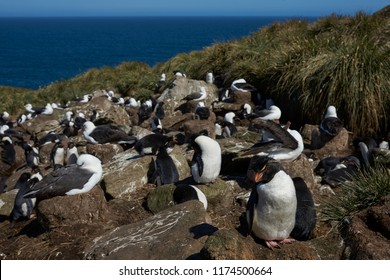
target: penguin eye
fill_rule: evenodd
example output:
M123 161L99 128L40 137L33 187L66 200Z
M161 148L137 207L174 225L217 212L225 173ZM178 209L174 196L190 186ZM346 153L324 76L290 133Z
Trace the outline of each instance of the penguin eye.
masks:
M267 165L264 165L260 171L261 172L265 171L267 169Z

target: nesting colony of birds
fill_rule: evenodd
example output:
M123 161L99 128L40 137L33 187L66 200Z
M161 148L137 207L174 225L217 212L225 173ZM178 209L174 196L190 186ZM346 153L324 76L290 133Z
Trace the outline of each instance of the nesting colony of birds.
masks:
M297 240L306 241L314 237L317 220L316 204L312 183L302 176L290 172L286 166L302 158L311 163L319 184L330 191L370 164L376 153L380 152L389 155L388 139L355 139L355 147L348 147L350 154L324 152L323 148L345 130L334 106L325 107L323 120L309 133L304 133L289 122L282 123L282 112L278 103L265 96L243 78L239 77L226 88L217 87L212 73L208 72L204 81L194 81L177 70L169 81L164 73L156 83L155 95L147 100L137 100L133 97L122 96L113 90L100 90L87 94L65 105L50 103L40 109L26 103L25 113L19 116L11 116L4 111L0 120L1 155L0 180L1 193L14 192L13 206L8 214L11 226L19 222L37 218L36 207L42 201L55 197L81 195L103 185L110 198L127 198L147 184L152 185L157 189L169 185L174 187L168 205L180 204L190 200L199 200L207 212L210 204L207 189L220 180L239 180L240 192L244 193L245 210L243 222L236 218L244 236L272 249ZM110 191L109 176L125 166L133 166L144 165L137 172L138 179L124 176L123 189ZM177 160L178 156L184 157L184 163Z

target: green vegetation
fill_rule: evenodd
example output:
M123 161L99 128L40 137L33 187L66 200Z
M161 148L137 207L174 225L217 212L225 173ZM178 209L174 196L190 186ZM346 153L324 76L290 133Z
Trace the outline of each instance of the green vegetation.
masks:
M390 174L388 169L384 165L378 164L373 168L369 168L367 172L358 174L351 182L345 183L340 186L341 192L336 196L332 198L332 202L326 203L324 209L321 214L324 220L333 221L337 221L339 226L343 224L342 223L346 218L350 218L360 211L374 205L377 205L383 197L390 194Z
M359 135L372 135L383 134L388 130L390 101L390 27L389 6L381 11L373 15L359 13L352 17L332 15L320 19L313 23L297 20L280 23L275 23L239 40L235 40L224 43L217 43L200 51L179 54L165 63L161 63L153 67L137 62L126 62L116 67L106 67L99 69L92 69L72 79L51 84L30 94L35 97L9 98L0 110L8 109L11 113L19 113L18 108L24 109L20 103L28 99L42 105L54 97L58 102L64 102L98 89L112 89L124 95L144 99L152 95L155 82L159 79L160 73L166 73L168 80L173 78L173 71L179 69L194 79L204 79L206 72L210 70L221 80L223 87L228 87L232 81L238 78L244 78L268 96L273 98L283 111L282 119L289 120L298 127L305 123L318 124L328 105L334 105L338 110L339 117L343 119L347 129ZM1 89L0 94L5 95ZM7 92L12 96L16 94Z

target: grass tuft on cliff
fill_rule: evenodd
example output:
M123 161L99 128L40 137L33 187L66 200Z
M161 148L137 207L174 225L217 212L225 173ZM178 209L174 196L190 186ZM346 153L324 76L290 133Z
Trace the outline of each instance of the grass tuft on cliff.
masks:
M367 172L357 174L351 182L345 183L340 186L340 192L333 198L331 202L326 203L321 215L324 220L331 221L336 221L339 226L347 219L349 219L362 210L374 205L377 205L383 197L390 194L390 171L384 165L376 164L375 167L368 168Z

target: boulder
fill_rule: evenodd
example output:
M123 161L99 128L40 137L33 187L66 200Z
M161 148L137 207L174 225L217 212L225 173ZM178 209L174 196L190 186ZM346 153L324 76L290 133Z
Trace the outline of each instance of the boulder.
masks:
M176 187L174 184L166 184L168 185L163 185L158 187L150 192L147 198L147 202L146 203L147 207L151 212L155 214L171 207L175 204L173 200L173 193Z
M134 126L139 124L139 121L138 108L129 107L125 107L125 109L128 114L130 122L130 124Z
M0 215L9 217L8 216L11 214L13 208L16 195L18 191L19 190L14 189L0 194Z
M95 156L101 160L102 164L105 164L111 161L114 156L124 151L123 147L121 145L117 144L112 144L108 143L102 144L89 144L88 142L87 147L87 153L91 154Z
M117 155L109 162L103 166L104 174L104 178L102 182L102 185L106 193L113 198L122 198L129 199L129 197L142 188L148 181L148 177L149 165L156 156L139 156L135 150L131 149ZM175 146L170 154L176 166L181 180L190 176L190 170L183 150L184 148L179 146Z
M203 259L218 260L248 260L255 259L255 255L253 246L253 243L249 242L249 239L242 236L236 230L232 229L220 229L208 238L204 246L201 251L201 255Z
M204 246L201 251L201 256L206 259L217 260L249 260L254 259L271 260L289 260L293 259L298 260L318 260L319 258L315 250L303 242L295 242L291 244L285 244L281 246L281 249L273 250L267 248L263 242L251 236L245 237L240 234L236 229L220 229L208 238Z
M211 84L208 84L204 81L198 80L194 80L183 77L177 77L173 83L172 87L166 89L159 98L158 101L164 101L164 106L165 112L169 114L171 111L176 109L178 105L185 103L186 101L181 100L191 93L199 91L200 87L205 87L207 94L205 101L206 104L211 104L213 101L218 99L217 89L215 85ZM179 101L180 104L176 103L177 104L169 104L170 100Z
M185 146L179 146L175 145L170 155L174 162L178 172L179 176L179 180L183 180L186 178L191 176L190 166L189 166L186 155Z
M231 98L234 103L240 105L240 107L246 103L248 104L252 104L252 94L251 92L233 91L232 90L231 96L233 97Z
M55 114L51 115L39 115L35 118L27 122L26 122L24 126L28 134L35 135L39 138L43 136L52 131L56 132L57 133L61 133L63 129L63 127L61 127L59 123L63 118L63 112L59 110L54 110Z
M348 258L353 259L376 260L389 260L390 258L390 195L384 197L380 205L372 206L360 212L352 218L347 230L345 238L350 251Z
M240 128L239 127L237 134L233 137L221 139L217 139L217 141L220 145L222 154L222 159L221 174L225 174L230 176L240 174L245 174L248 168L250 160L250 157L241 157L240 154L243 150L247 149L254 145L260 138L259 134Z
M354 149L351 140L352 133L348 132L344 127L339 134L333 137L321 133L318 125L305 125L301 131L302 136L308 148L312 150L318 158L331 155L340 157L347 156L353 154Z
M129 117L128 113L124 107L115 104L108 100L106 96L99 96L92 98L90 102L77 106L73 107L73 111L77 113L81 112L85 114L86 119L90 119L92 115L95 109L99 115L97 120L99 124L108 123L112 123L125 126L129 126L132 124Z
M204 193L207 199L208 203L208 207L207 211L215 213L225 213L230 211L232 207L235 200L234 194L240 190L240 188L237 182L233 180L227 181L222 180L221 178L217 178L216 182L212 184L206 185L196 185L196 183L192 181L192 178L188 178L187 183L195 185ZM149 193L147 200L147 205L148 209L154 213L156 213L166 209L174 205L173 197L173 193L176 187L175 185L171 184L167 185L164 185L157 188L153 191Z
M48 229L61 228L65 226L74 226L80 224L93 224L105 222L109 221L106 202L103 191L98 185L89 192L76 195L52 197L53 198L40 201L36 206L37 216L43 227Z
M151 212L146 210L143 204L144 199L140 200L135 199L130 201L122 199L113 199L109 201L108 200L107 205L112 224L116 227L119 226L138 222L148 218L153 215Z
M206 106L210 106L214 100L218 99L217 92L217 88L212 84L206 84L204 81L194 80L182 77L177 77L173 83L173 85L165 90L158 99L159 102L162 101L164 102L164 109L165 115L164 120L162 120L164 127L168 127L170 128L177 129L184 121L193 118L184 115L187 113L193 114L197 102L188 102L182 99L192 92L198 91L201 86L205 87L207 92L207 96L205 100L203 100Z
M93 240L92 244L86 247L84 254L85 259L140 260L163 260L173 259L180 260L194 258L198 255L208 235L215 231L215 228L208 224L208 217L202 205L199 201L187 201L189 202L174 206L138 223L118 227Z
M147 129L143 128L139 126L132 126L130 131L131 135L135 136L138 140L148 135L153 133L153 132Z
M147 174L149 165L151 161L151 156L139 156L137 152L131 149L114 156L111 161L103 165L103 175L104 177L101 184L106 194L113 198L127 198L140 189L148 182Z
M41 166L42 164L45 168L46 167L50 166L50 158L51 152L55 144L56 143L49 143L39 148L39 160Z
M19 168L23 167L26 163L26 159L24 149L18 145L13 145L15 152L15 162L12 164L10 164L0 158L0 176L4 177L5 178L12 176ZM2 157L3 153L3 149L0 145L0 157Z
M314 179L314 175L313 171L312 164L304 154L301 154L298 158L293 161L287 162L289 161L281 161L281 163L283 167L290 176L291 178L300 177L305 181L309 189L313 192L316 188L317 185Z
M184 133L186 137L186 142L190 142L191 136L195 134L199 134L201 131L206 130L208 134L208 136L214 139L215 139L215 132L214 123L213 123L208 120L188 120L183 123L181 129Z
M203 185L196 185L205 195L207 199L208 203L208 211L220 213L224 213L229 212L232 207L235 200L234 197L234 193L239 191L240 189L238 184L235 180L225 181L218 177L213 184Z

